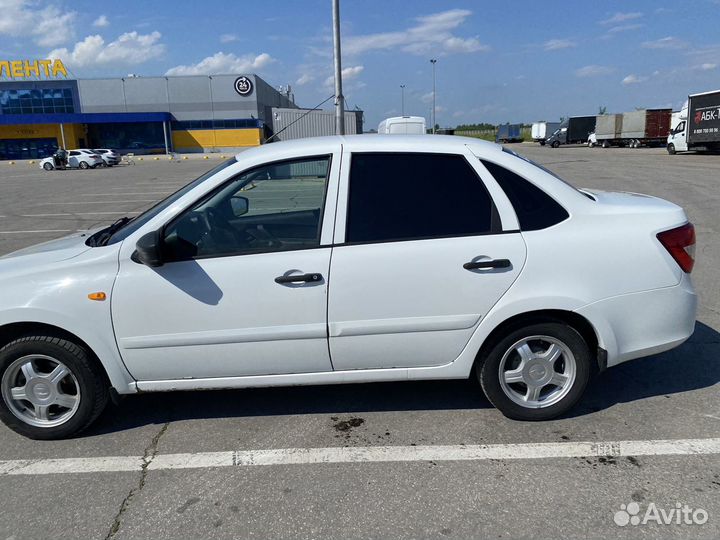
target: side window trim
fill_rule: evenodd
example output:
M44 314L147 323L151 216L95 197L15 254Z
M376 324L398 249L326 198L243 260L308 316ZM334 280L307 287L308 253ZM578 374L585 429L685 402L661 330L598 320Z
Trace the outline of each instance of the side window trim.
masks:
M322 237L325 215L328 204L329 185L333 182L335 152L313 155L290 157L254 165L235 174L217 186L189 204L169 221L162 225L160 229L161 243L165 238L167 229L173 225L194 208L202 205L226 188L240 177L249 174L254 170L290 162L328 159L328 165L318 226L318 245L308 246L289 249L279 249L269 248L265 250L261 250L246 252L241 251L203 255L198 255L191 257L168 260L167 264L197 260L257 255L270 253L298 251L331 247L322 243Z

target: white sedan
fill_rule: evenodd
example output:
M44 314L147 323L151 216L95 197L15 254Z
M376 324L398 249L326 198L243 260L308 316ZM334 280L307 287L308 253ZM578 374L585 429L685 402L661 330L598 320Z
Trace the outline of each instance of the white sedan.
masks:
M697 300L691 280L695 235L683 209L667 201L643 195L575 189L546 170L497 145L458 137L404 136L348 136L282 142L249 150L221 164L136 218L122 219L102 230L78 234L13 253L0 259L0 417L13 430L36 439L67 437L84 430L100 415L112 393L432 379L461 379L476 374L488 399L507 417L522 420L544 420L566 413L581 397L592 375L610 366L677 347L693 333Z
M95 168L104 164L103 158L93 151L86 149L79 149L75 150L68 150L68 168L78 168L82 169ZM53 156L42 159L39 163L39 167L47 171L55 169L56 165L54 157Z

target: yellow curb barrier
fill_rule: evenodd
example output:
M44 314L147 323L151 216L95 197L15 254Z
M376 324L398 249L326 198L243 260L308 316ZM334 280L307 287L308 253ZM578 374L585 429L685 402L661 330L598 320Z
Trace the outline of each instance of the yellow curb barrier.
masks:
M209 156L206 155L202 158L206 160L209 159Z
M183 156L182 158L183 160L187 160L188 158L188 156Z

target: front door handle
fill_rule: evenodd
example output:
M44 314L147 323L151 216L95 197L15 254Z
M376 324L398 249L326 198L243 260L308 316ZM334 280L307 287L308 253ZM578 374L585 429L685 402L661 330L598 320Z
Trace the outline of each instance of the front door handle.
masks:
M481 269L491 269L508 268L511 266L511 262L507 259L496 259L494 260L487 260L473 261L467 262L463 264L463 268L468 270Z
M305 274L285 275L276 277L274 281L279 284L297 283L304 282L309 283L314 282L318 282L322 281L323 277L320 273L307 273Z

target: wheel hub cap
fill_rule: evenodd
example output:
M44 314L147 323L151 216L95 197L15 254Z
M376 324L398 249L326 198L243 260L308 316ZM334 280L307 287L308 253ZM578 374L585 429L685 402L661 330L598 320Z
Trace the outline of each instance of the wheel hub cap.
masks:
M576 376L576 361L568 346L559 340L549 336L531 336L520 340L509 348L501 360L499 368L499 378L502 390L513 402L526 408L539 408L548 407L558 402L566 396L573 386Z
M79 384L74 374L60 360L44 355L29 355L15 360L4 372L0 387L4 402L16 417L31 426L47 428L59 426L71 419L79 408L81 397Z

